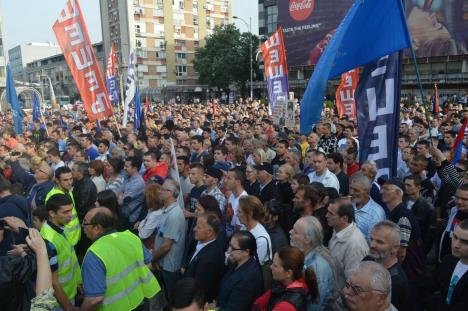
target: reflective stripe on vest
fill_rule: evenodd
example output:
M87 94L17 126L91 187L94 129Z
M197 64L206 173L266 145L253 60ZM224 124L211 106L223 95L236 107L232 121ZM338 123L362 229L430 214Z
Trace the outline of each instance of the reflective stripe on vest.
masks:
M68 192L68 194L72 200L73 204L72 215L70 222L65 226L65 234L70 242L74 246L78 243L81 237L81 228L77 214L73 194L72 192ZM50 190L45 199L46 204L49 198L56 194L65 194L65 191L55 187Z
M151 298L160 291L160 287L156 279L152 273L144 263L143 246L140 239L135 235L128 231L111 233L103 236L94 242L87 252L91 252L101 260L105 266L106 270L106 289L103 302L98 310L126 311L134 309L140 305L144 298Z
M77 292L78 285L81 284L81 272L75 252L69 240L57 232L46 222L42 227L40 233L43 238L53 244L57 252L58 266L58 279L63 290L69 300L74 299Z

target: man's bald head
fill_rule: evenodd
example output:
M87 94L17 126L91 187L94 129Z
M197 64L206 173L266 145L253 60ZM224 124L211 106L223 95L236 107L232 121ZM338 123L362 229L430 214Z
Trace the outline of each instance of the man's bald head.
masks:
M91 240L95 240L96 238L104 233L114 229L115 221L114 215L111 210L105 207L98 207L90 210L86 215L83 222L84 232Z

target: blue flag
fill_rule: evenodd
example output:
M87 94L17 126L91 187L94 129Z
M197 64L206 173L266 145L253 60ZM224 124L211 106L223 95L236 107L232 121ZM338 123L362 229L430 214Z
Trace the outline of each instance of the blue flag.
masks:
M22 134L22 123L23 115L19 101L17 95L9 63L6 68L7 73L6 82L6 98L10 105L13 113L14 125L16 134Z
M33 99L33 113L32 111L33 121L35 122L39 122L40 120L40 107L38 95L35 93L34 92Z
M411 46L411 42L401 0L356 0L339 26L316 66L308 85L301 103L301 134L307 134L311 132L313 125L319 121L323 105L323 97L328 80L357 67L364 65L380 57Z
M357 110L358 130L360 146L360 151L359 162L362 163L367 160L371 160L376 162L378 170L377 177L395 177L397 168L398 135L399 131L400 87L400 53L396 52L388 56L385 56L365 66L362 75L355 93L355 98L357 105Z
M141 114L142 112L140 94L139 96L139 91L138 82L136 85L134 99L135 106L134 119L134 128L135 130L139 128L139 124L141 120Z

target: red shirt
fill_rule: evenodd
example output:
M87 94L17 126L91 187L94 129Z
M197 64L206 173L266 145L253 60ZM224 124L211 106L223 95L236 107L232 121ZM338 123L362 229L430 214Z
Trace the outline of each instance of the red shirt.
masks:
M353 165L347 168L347 174L348 176L352 176L352 175L360 170L360 166L359 163L354 163Z
M143 176L144 181L147 182L151 177L158 176L164 179L168 176L168 170L169 166L167 162L158 162L155 167L146 170Z
M265 311L268 305L271 295L271 289L270 289L257 299L252 307L252 311L257 310ZM292 304L286 301L280 301L273 306L272 311L297 311L296 307ZM308 288L303 277L292 282L287 288L303 288L308 293ZM258 307L258 309L255 308Z

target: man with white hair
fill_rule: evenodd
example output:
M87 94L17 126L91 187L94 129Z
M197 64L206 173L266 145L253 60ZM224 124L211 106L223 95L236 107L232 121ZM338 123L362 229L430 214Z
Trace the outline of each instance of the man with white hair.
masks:
M361 172L357 172L351 176L350 184L349 188L353 206L355 211L355 220L357 227L361 230L367 241L370 241L371 228L377 223L386 219L385 212L381 206L372 199L370 195L372 184L371 180Z
M333 308L343 281L339 279L342 276L338 274L336 269L337 265L329 252L323 245L323 231L320 222L316 217L310 216L306 216L297 220L290 232L290 245L299 248L305 254L304 268L312 267L316 274L319 292L319 301L316 303L308 302L308 310L316 308L320 310Z
M398 310L391 304L391 276L387 269L380 264L375 262L362 262L346 281L345 286L342 291L344 301L348 310L353 311L394 311Z
M408 282L406 275L398 261L397 255L400 245L400 229L398 225L388 220L377 223L372 229L370 243L370 254L364 260L372 260L384 266L390 272L392 283L392 295L391 302L399 311L412 310L413 304L411 303L409 291Z
M380 190L380 186L377 182L376 179L378 172L378 170L376 162L371 160L367 160L361 164L361 171L365 176L369 178L372 184L371 186L370 195L373 200L378 204L384 208L384 204L381 197Z

